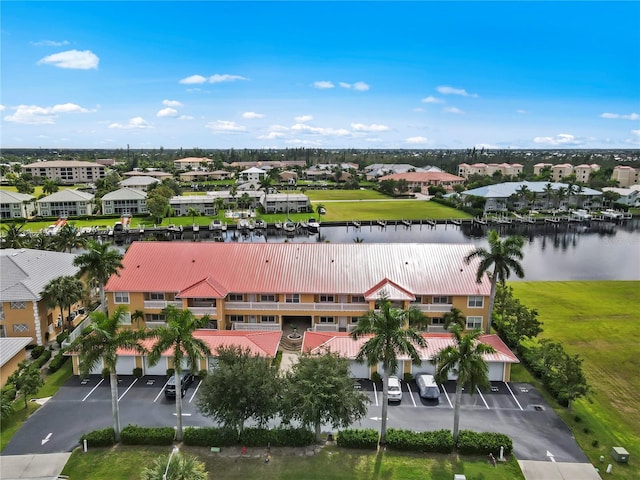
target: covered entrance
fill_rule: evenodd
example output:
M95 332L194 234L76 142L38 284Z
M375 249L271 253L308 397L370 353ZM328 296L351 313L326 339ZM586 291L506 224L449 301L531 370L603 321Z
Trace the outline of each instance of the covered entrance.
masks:
M309 316L282 316L282 325L283 335L287 335L293 332L294 329L301 335L310 328L312 328L312 318Z

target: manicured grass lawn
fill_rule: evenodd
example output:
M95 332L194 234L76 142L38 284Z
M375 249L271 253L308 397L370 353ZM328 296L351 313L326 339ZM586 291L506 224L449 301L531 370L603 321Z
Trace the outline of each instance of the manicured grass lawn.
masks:
M326 209L326 214L322 216L322 220L331 221L370 220L385 219L389 220L394 219L400 220L405 219L415 220L424 219L458 219L471 218L470 214L433 202L421 200L387 200L385 201L361 201L332 203L313 202L314 206L319 203L323 203Z
M306 190L304 194L313 202L319 202L337 200L369 200L373 199L380 200L393 200L392 198L377 191L368 189L363 190Z
M583 368L593 392L586 398L573 402L571 411L559 408L559 413L573 430L580 445L594 464L599 464L599 457L603 454L607 463L611 462L610 451L612 446L622 446L630 452L631 464L614 466L615 478L636 479L640 477L640 349L638 342L640 335L640 281L618 281L594 282L510 282L516 297L529 307L537 310L544 330L541 336L562 343L569 354L578 354L584 360Z
M513 480L524 479L515 460L493 467L483 458L471 457L461 460L454 455L411 455L407 454L364 452L327 447L316 456L281 456L274 450L270 463L265 464L261 457L239 458L220 456L202 448L180 447L183 453L196 455L204 462L211 478L218 480L233 479L274 479L307 480L322 479L451 480L455 473L465 473L467 480L491 479L496 480ZM139 473L144 466L150 465L156 457L161 455L167 458L171 447L115 447L111 449L95 449L83 454L80 449L74 452L62 473L73 479L97 480L119 478L139 478Z

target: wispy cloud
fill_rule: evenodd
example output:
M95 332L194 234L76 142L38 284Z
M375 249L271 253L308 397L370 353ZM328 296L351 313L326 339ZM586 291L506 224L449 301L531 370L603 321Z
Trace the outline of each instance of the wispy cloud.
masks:
M249 119L256 119L263 118L266 116L263 114L257 113L255 112L250 111L242 113L242 118Z
M265 135L261 135L257 137L258 139L267 140L273 140L285 137L285 134L281 132L273 131Z
M413 145L420 144L425 144L429 143L429 139L425 137L421 136L416 136L414 137L410 137L405 139L405 143Z
M313 116L309 115L302 115L294 118L295 121L299 123L305 123L310 121L313 120Z
M168 107L172 107L174 108L183 106L184 105L180 102L175 100L170 100L166 99L162 101L162 104Z
M607 113L603 113L599 116L602 118L609 119L619 119L632 120L636 120L640 119L640 115L634 112L634 113L629 114Z
M516 113L521 114L528 114L529 112L523 109L518 109L517 108Z
M377 132L388 131L389 127L385 125L379 124L372 124L368 125L359 123L352 123L351 126L352 130L360 132Z
M423 103L432 104L439 104L444 103L446 102L442 99L437 98L433 96L429 96L424 98L420 101Z
M193 84L202 84L206 82L207 81L206 77L199 75L196 74L179 80L179 83L182 84L192 85Z
M335 87L335 85L330 81L315 81L313 84L314 88L321 89L330 89Z
M23 124L37 125L48 124L54 124L56 119L60 114L73 113L85 113L91 111L73 103L65 103L47 107L43 107L35 105L20 105L15 108L15 112L11 115L4 116L5 121Z
M6 108L4 105L0 104L0 111L4 111Z
M139 117L134 117L130 119L126 124L116 123L111 123L107 128L116 129L146 129L153 128L153 126L147 122L144 118L137 116Z
M246 127L239 125L232 121L216 120L218 121L206 123L205 127L209 129L214 133L228 133L241 132L246 131Z
M631 134L636 136L640 136L640 129L636 130L631 130L630 132Z
M352 89L358 91L368 91L370 88L370 86L364 82L359 81L361 82L356 82L352 84L344 82L339 82L339 86L346 89Z
M208 78L208 82L213 84L217 83L232 82L242 80L248 80L247 78L239 75L223 74L214 74Z
M167 107L157 112L156 116L159 117L176 117L178 113L178 111L173 108Z
M86 70L91 69L98 69L99 57L89 50L82 51L74 50L70 50L47 56L38 61L38 64L46 64L61 68Z
M182 120L184 121L189 120L193 120L194 118L193 116L187 115L180 115L178 118L178 120Z
M456 107L444 107L442 111L446 113L457 114L464 114L464 111Z
M329 127L315 127L305 124L300 123L292 126L291 130L295 132L305 133L314 135L329 136L345 136L352 135L350 131L346 129L337 129Z
M443 85L444 86L439 86L435 89L441 94L446 95L456 95L468 97L478 97L478 95L474 93L472 94L469 93L464 89Z
M569 134L558 134L558 135L551 137L552 136L536 137L532 141L537 144L542 144L556 146L577 146L583 143L573 135Z
M66 40L61 41L47 40L44 40L40 41L31 42L30 41L31 45L37 46L41 46L56 47L65 46L70 44L70 42Z

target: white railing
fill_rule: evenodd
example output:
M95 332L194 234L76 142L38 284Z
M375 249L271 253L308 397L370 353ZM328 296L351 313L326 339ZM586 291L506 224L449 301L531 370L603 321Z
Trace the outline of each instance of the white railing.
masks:
M156 300L144 300L144 309L163 309L170 305L180 308L183 306L182 301L178 301Z
M216 314L216 307L197 307L191 306L187 308L195 315L204 315L215 316Z
M146 322L145 323L146 327L152 329L167 326L167 323L163 321L148 321Z
M318 311L352 311L364 312L368 311L368 304L356 303L352 304L348 303L297 303L275 302L225 302L225 310L250 310L271 311L275 310L280 311L307 311L311 310Z
M348 324L347 327L347 332L352 332L357 326L357 324Z
M419 310L423 312L450 312L454 306L450 304L416 304L414 305Z
M233 322L232 325L233 325L232 330L248 331L281 331L282 329L280 324L276 323L251 323Z
M443 327L445 326L434 325L431 325L427 326L427 332L432 333L444 333L448 331Z
M337 324L315 324L312 331L318 332L333 331L339 331L339 325Z
M82 334L83 330L91 324L91 319L88 314L85 319L75 327L75 328L70 334L62 343L62 348L66 348L77 338Z

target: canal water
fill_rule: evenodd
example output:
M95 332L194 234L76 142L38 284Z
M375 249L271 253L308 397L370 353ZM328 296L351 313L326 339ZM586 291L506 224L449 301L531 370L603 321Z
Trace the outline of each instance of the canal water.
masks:
M485 226L442 224L434 226L414 223L410 226L389 224L385 228L375 224L363 224L359 229L352 226L321 226L318 233L310 233L300 229L292 235L271 227L265 231L254 231L243 233L233 230L229 230L216 239L210 231L203 230L198 233L185 232L173 235L167 239L190 241L261 242L278 242L307 243L314 242L349 243L355 242L372 243L470 243L480 247L487 247L486 235L488 230L495 229L503 236L520 235L525 238L523 266L525 273L524 281L598 280L640 280L640 218L617 223L607 222L545 224L541 225L517 224ZM139 239L131 234L120 247L126 249L126 244Z

